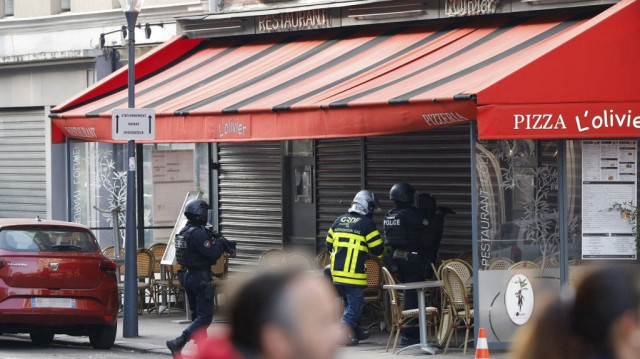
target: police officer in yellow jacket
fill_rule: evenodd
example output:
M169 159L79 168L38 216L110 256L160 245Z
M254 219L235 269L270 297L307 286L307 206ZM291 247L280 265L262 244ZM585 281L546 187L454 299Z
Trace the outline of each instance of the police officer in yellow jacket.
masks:
M367 283L365 268L365 261L368 254L381 258L384 250L383 242L375 224L371 218L375 209L379 208L378 202L372 192L365 189L356 194L347 213L337 218L329 231L326 239L327 249L331 251L331 273L333 281L345 304L345 310L341 321L351 328L351 333L347 345L357 345L359 341L368 338L368 333L359 329L359 322L362 312L364 297L363 293Z

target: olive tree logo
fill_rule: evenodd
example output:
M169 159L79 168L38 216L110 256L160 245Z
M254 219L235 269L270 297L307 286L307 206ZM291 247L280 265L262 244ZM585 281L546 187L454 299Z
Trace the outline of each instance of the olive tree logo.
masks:
M517 325L522 325L528 322L531 317L533 311L535 298L532 286L527 277L522 274L516 274L510 278L505 291L505 306L508 315L512 322Z

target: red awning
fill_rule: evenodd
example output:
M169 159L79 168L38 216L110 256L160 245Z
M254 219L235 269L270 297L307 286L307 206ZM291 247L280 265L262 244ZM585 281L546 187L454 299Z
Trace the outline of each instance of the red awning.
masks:
M640 1L623 1L588 21L542 44L532 53L525 51L518 56L528 58L523 65L508 70L510 74L477 92L478 112L478 130L480 139L557 138L613 138L638 137L640 133L640 67L637 62L640 57Z
M583 100L579 92L575 98L561 86L547 92L544 79L582 69L587 75L601 68L591 68L588 48L576 53L576 40L607 22L629 8L637 9L635 2L624 1L594 18L589 14L557 14L532 18L475 19L448 25L367 29L354 29L317 33L294 33L236 38L199 40L175 38L136 62L136 107L156 109L156 142L198 142L303 139L376 135L416 131L478 120L481 136L488 136L484 122L510 123L507 117L497 119L487 112L523 98L539 99L559 93L576 104ZM85 92L52 110L52 120L68 137L107 142L111 141L111 110L127 106L126 69L122 69ZM528 80L540 85L528 89ZM630 24L624 29L638 29ZM567 88L580 88L579 83ZM597 89L582 92L597 93Z

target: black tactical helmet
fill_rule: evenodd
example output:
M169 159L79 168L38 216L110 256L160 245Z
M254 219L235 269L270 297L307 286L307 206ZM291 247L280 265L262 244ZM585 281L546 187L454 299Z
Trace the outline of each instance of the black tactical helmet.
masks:
M195 199L190 201L186 204L184 213L187 218L192 221L199 221L203 223L206 223L208 219L208 211L210 208L208 204L203 200L199 199Z
M412 203L414 202L415 190L413 186L407 183L397 183L392 186L390 193L390 199L394 201Z

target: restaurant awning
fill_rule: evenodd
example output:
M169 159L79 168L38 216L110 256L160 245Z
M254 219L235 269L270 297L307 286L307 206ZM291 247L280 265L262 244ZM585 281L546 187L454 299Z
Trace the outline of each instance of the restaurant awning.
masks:
M531 17L489 18L427 26L343 29L316 33L289 33L237 38L191 39L177 37L138 60L136 66L136 108L154 108L156 116L156 143L304 139L363 136L409 132L478 120L481 138L501 138L504 128L514 127L512 117L502 114L513 106L544 104L574 104L589 101L636 103L638 91L632 92L633 81L626 82L614 75L611 85L601 81L612 71L628 72L629 78L639 78L631 65L638 53L637 46L622 46L626 41L637 40L637 3L625 1L594 17L592 13L568 13ZM53 122L67 137L106 142L118 142L111 139L111 109L127 107L126 69L121 69L74 98L54 108L51 115ZM611 54L598 51L611 50L612 43L622 47ZM590 87L594 82L603 86L602 90ZM610 58L625 53L629 58ZM623 24L621 34L614 31Z

